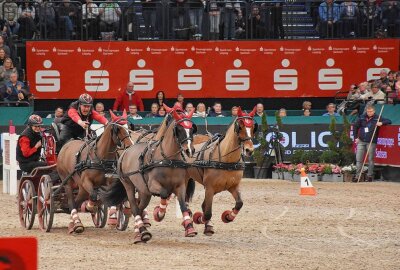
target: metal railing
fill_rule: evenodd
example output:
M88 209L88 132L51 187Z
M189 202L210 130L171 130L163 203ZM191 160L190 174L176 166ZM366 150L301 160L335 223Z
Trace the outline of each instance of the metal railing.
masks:
M83 4L79 1L52 1L44 0L39 2L31 1L5 1L0 4L0 16L6 26L8 35L16 35L21 39L52 40L88 40L111 39L134 40L140 39L173 40L201 39L205 40L230 39L284 39L317 38L400 37L400 8L395 1L384 1L380 6L371 1L335 2L327 4L330 0L325 1L305 0L301 2L285 0L265 1L216 1L190 0L181 2L165 0L143 1L95 1Z

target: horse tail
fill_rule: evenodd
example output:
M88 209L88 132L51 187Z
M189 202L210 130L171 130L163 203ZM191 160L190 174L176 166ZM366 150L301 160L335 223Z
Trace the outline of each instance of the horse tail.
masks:
M101 195L100 195L102 202L106 205L110 206L114 206L120 204L127 199L127 194L125 188L120 180L117 180L112 183L106 191L101 192Z
M186 200L187 202L191 201L195 191L195 181L191 178L190 178L187 184L186 193Z

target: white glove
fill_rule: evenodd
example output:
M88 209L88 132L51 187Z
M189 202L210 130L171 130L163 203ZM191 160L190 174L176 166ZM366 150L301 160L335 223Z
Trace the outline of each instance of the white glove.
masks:
M82 128L87 129L89 127L89 123L85 121L79 120L78 119L78 123Z

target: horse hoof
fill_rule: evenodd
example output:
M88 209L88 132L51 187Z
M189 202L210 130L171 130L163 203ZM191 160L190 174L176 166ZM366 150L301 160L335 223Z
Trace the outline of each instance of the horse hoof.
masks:
M162 212L160 212L160 208L161 207L157 206L154 208L153 215L154 219L156 222L160 222L164 219L165 215L165 212L164 214L160 216L159 214Z
M231 211L232 210L227 210L223 212L221 216L221 220L225 223L229 223L233 221L234 220L230 220L229 218Z
M75 231L73 232L78 234L83 233L84 229L83 225L80 223L76 223L73 230Z
M205 226L204 234L207 236L211 236L215 233L213 227L214 226Z
M192 227L185 230L185 237L195 237L197 234L196 230Z
M193 216L193 220L195 224L200 224L204 223L202 221L203 213L201 212L195 212Z
M149 241L150 239L151 241L152 235L150 232L146 231L145 231L141 233L141 240L145 242Z
M143 241L142 242L141 235L142 234L138 233L134 236L134 244L142 244L140 243L144 244L147 242Z

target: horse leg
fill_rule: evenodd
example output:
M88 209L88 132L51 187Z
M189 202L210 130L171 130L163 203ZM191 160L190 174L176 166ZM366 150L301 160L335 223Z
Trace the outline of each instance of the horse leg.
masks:
M194 214L193 218L196 224L205 224L204 234L208 236L210 236L214 234L214 232L213 225L211 221L212 215L212 208L213 198L215 193L213 189L209 188L206 185L205 197L204 202L203 200L202 207L203 213L197 212Z
M151 227L151 224L148 216L148 212L146 208L150 202L151 196L139 195L139 209L142 210L141 216L142 218L143 223L146 228ZM144 196L144 199L140 200L140 198L143 198Z
M178 199L178 200L181 210L183 216L183 220L182 225L184 227L185 231L185 237L193 237L197 235L197 233L193 225L193 221L190 214L185 201L186 193L186 186L187 185L183 184L175 190L175 193Z
M169 194L168 194L167 190L166 190L162 188L160 192L160 196L161 198L159 206L157 206L154 208L153 215L154 219L156 222L160 222L164 219L168 203Z
M143 243L145 243L151 239L152 237L151 233L147 231L147 230L143 223L141 216L141 212L138 206L137 201L135 197L135 189L132 183L130 182L126 184L124 181L124 185L127 193L128 199L134 219L135 224L134 229L134 244ZM140 200L147 200L147 204L150 200L151 196L141 196Z
M86 191L81 187L79 188L78 193L75 200L74 200L72 188L68 183L65 187L65 189L68 199L68 203L70 208L71 214L71 222L69 223L68 230L69 233L81 233L84 231L84 227L78 215L77 206L77 202L78 202L82 203L87 195Z
M81 207L81 212L85 212L87 211L91 213L95 213L97 211L98 203L98 194L97 190L93 188L93 183L88 179L90 178L85 177L83 180L82 186L86 191L89 195L89 199L88 201L84 201L84 203L78 204L77 205Z
M239 212L243 205L243 201L242 201L240 192L238 186L235 187L228 190L232 195L236 201L235 206L232 210L227 210L222 213L221 218L223 222L228 223L233 221Z

